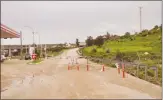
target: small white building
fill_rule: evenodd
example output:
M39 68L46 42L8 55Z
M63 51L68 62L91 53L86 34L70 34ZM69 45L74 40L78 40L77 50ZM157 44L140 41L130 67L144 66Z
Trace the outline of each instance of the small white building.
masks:
M85 47L86 45L86 43L84 42L80 42L79 45L79 47Z

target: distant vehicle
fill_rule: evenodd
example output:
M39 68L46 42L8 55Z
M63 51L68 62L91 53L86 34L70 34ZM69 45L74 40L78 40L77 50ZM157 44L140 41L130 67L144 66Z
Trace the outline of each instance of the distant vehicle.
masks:
M6 58L5 55L1 54L1 62L5 62L3 61L7 59Z
M25 56L25 60L31 60L31 58L30 54L26 54Z

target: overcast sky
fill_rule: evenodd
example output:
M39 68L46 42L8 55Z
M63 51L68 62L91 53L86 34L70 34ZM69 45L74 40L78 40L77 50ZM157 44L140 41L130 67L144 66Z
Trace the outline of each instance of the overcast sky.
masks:
M80 42L84 42L87 36L91 36L95 37L99 35L104 35L107 31L112 34L116 34L121 35L128 31L132 33L140 30L139 21L139 6L143 6L142 13L142 29L150 29L156 25L161 25L161 1L1 1L1 23L2 23L19 32L22 31L23 35L23 44L28 44L33 43L32 34L32 30L23 26L28 26L32 27L35 31L39 33L41 38L41 43L49 43L51 44L68 42L75 43L75 39L78 38ZM1 42L4 44L20 44L20 39L8 39ZM35 42L38 43L38 36L36 33L35 38Z

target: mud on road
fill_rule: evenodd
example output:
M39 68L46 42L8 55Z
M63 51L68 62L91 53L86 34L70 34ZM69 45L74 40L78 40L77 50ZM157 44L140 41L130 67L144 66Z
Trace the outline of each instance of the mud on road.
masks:
M118 99L123 98L128 99L145 99L156 98L161 99L161 87L155 85L140 79L134 77L129 75L125 78L123 78L118 74L116 69L107 67L103 73L101 70L101 65L97 66L90 66L89 72L86 69L86 59L82 58L78 59L78 55L76 52L77 49L72 49L67 52L62 53L61 55L54 58L50 58L45 60L40 64L36 65L28 65L26 61L8 61L11 63L1 65L1 99ZM68 64L75 66L70 70L68 70ZM80 65L79 70L75 67L77 66L76 62Z

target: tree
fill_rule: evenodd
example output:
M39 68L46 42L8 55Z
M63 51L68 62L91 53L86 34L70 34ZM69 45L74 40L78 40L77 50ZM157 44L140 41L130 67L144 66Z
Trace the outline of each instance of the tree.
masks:
M161 33L162 31L162 25L161 23L160 28L159 26Z
M106 39L110 39L111 36L109 32L107 32Z
M157 24L155 27L154 25L154 30L157 30L159 28Z
M141 34L143 36L147 36L148 34L148 30L143 30Z
M130 33L128 32L126 32L124 36L124 37L129 38L130 37Z
M35 43L30 46L32 47L36 47L37 45Z
M98 46L99 46L103 45L104 41L103 36L99 36L94 40L94 44Z
M88 35L86 42L87 47L88 46L92 46L94 43L93 37L89 36Z
M76 39L76 46L79 47L79 41L80 40Z

